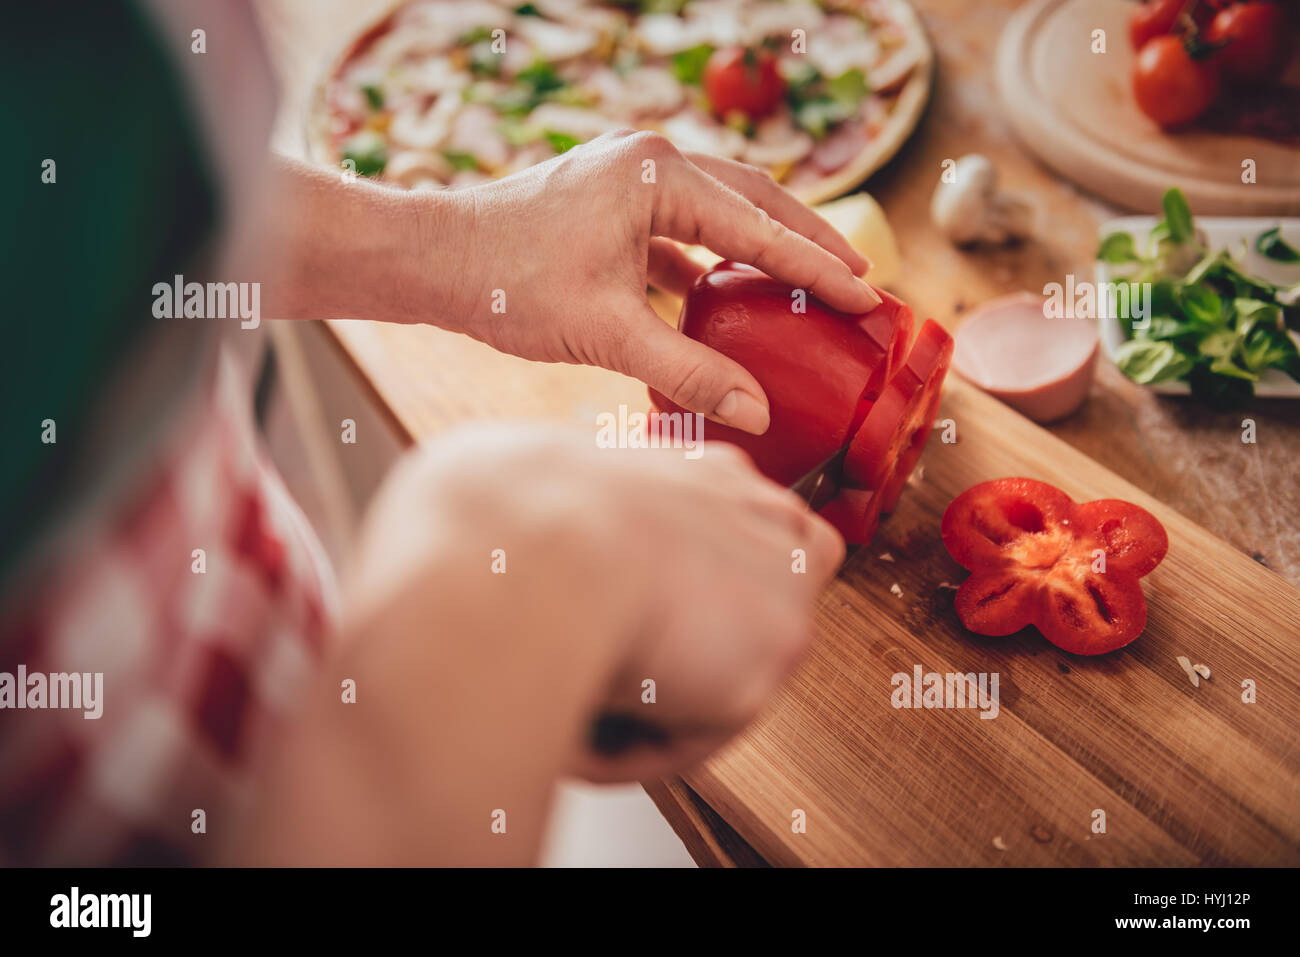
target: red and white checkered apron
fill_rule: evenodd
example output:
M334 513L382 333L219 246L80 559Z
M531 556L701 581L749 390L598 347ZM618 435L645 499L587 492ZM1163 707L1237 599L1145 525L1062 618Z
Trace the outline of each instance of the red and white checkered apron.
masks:
M0 672L103 673L102 718L87 720L79 710L0 710L0 863L95 864L193 863L209 859L253 797L270 744L314 673L337 616L333 573L314 533L272 466L254 431L246 377L234 359L222 354L210 373L210 400L180 425L123 498L79 534L19 602L7 601L0 627ZM196 833L196 809L204 812L206 833ZM203 549L206 571L195 571L197 549Z

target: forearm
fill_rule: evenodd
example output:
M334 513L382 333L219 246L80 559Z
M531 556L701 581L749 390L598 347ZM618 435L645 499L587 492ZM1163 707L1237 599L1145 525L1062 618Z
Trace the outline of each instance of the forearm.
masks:
M275 155L268 165L269 181L261 195L269 206L260 217L262 235L256 261L243 264L243 269L262 281L262 309L269 318L356 318L408 323L421 321L455 329L470 255L465 239L472 220L472 197L449 191L403 191L379 186L360 177L346 182L341 173L310 167L297 161Z
M395 593L348 630L340 657L328 665L313 700L280 752L268 794L236 860L299 864L527 864L536 860L554 782L572 763L611 667L611 642L571 614L572 595L529 593L528 585L502 576L485 591L483 577L450 563ZM343 680L356 682L356 703L341 702ZM493 832L494 816L505 831Z

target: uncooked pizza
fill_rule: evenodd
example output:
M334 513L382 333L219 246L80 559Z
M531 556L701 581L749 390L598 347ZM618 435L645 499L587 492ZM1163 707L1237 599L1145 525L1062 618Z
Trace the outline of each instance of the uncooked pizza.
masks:
M931 51L914 13L904 0L642 0L633 3L565 0L501 3L484 0L408 0L350 43L318 90L308 130L316 158L409 188L461 188L518 171L611 130L632 127L660 131L680 148L732 158L760 167L810 202L849 190L892 155L912 129L929 93Z

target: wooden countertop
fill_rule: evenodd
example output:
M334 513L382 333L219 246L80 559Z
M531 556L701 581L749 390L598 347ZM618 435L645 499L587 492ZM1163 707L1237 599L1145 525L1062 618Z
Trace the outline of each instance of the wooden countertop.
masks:
M897 234L905 270L894 291L914 306L918 317L930 315L953 329L964 310L998 294L1064 281L1066 274L1090 279L1099 223L1124 211L1108 207L1054 177L1015 142L1000 112L993 79L994 54L1001 27L1017 3L995 0L976 5L958 0L916 0L940 61L934 100L916 135L893 162L869 181L867 188L883 206ZM1296 480L1300 446L1300 403L1258 400L1245 413L1211 414L1188 400L1156 396L1126 380L1103 358L1092 394L1082 410L1049 431L1294 584L1300 582L1300 484ZM329 330L406 437L418 442L457 422L475 418L555 419L590 425L597 410L647 404L643 385L602 370L535 364L497 354L476 342L435 329L333 321ZM998 164L1005 188L1020 191L1039 204L1038 240L1017 247L977 252L959 252L938 235L929 221L928 201L944 160L970 152L984 152ZM301 116L308 92L327 55L380 3L349 0L260 0L259 10L285 91L276 148L302 153ZM682 781L648 788L698 859L710 863L754 863L760 860ZM1255 419L1257 443L1242 444L1242 419Z

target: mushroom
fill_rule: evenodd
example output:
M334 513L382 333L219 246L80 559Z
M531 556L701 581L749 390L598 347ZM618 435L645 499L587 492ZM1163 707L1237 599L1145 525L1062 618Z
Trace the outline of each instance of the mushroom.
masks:
M981 154L969 154L958 159L953 169L954 177L952 183L941 180L932 198L931 215L935 224L949 239L958 244L985 243L1003 243L1030 235L1034 208L1022 198L997 192L997 172L991 161Z

